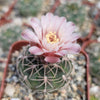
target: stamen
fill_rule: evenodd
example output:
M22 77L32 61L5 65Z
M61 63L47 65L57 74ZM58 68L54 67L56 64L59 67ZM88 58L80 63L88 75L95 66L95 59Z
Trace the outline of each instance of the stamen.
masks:
M46 36L47 42L51 44L57 43L59 40L56 35L56 32L49 32Z

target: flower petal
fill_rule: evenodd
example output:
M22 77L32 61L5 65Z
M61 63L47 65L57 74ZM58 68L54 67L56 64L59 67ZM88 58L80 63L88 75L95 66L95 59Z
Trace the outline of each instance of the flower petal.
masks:
M78 34L74 33L69 36L66 36L61 39L61 41L65 42L63 43L73 42L77 40L80 36Z
M40 27L41 25L40 20L38 18L34 17L30 19L32 20L30 21L37 23Z
M45 34L49 32L57 32L59 29L61 25L65 20L66 23L66 18L65 17L61 17L55 16L51 13L47 13L46 16L42 16L41 21L41 22L43 29L43 33Z
M75 33L73 34L72 35L69 41L71 41L72 42L77 40L77 39L81 36Z
M75 28L75 27L74 23L70 22L66 22L68 23L64 22L60 28L58 34L59 37L63 40L65 40L62 38L65 38L69 36L70 38L71 36L70 35L74 32Z
M55 21L56 19L55 26L53 27L56 33L58 33L59 30L63 23L66 22L66 18L64 17L56 17L55 15Z
M67 50L68 53L72 54L76 54L80 52L81 48L79 44L75 43L66 43L68 44L64 44L62 48L63 50Z
M26 31L23 31L21 35L22 35L22 38L28 41L31 41L36 43L40 43L38 38L35 34L35 33L28 29L24 30Z
M42 41L42 44L44 48L45 49L50 52L55 51L57 51L59 48L58 43L51 44L47 42L46 38L45 37Z
M54 54L61 56L63 56L67 54L68 53L67 50L61 50L57 52Z
M32 18L30 22L30 24L34 30L36 34L39 38L40 40L42 37L42 30L40 21L36 18Z
M50 25L49 25L48 29L49 33L51 30L51 32L55 32L58 33L60 26L64 23L62 22L66 22L66 18L65 17L61 17L55 16L54 17L51 21Z
M46 16L42 16L41 19L41 23L43 30L43 34L45 37L45 33L46 34L49 27L52 19L53 19L53 14L51 13L47 13Z
M30 47L29 50L30 53L35 55L39 55L43 54L42 48L41 50L39 47L33 46L34 47Z
M47 56L46 58L45 56L45 61L48 62L53 63L60 62L60 59L57 57L51 56Z

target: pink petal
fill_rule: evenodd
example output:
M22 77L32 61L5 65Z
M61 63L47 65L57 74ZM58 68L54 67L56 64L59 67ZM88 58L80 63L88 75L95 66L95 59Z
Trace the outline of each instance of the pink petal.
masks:
M68 35L72 34L75 30L76 27L74 23L72 22L67 22L66 27L66 32Z
M69 36L70 38L70 35L74 32L75 28L75 27L74 23L70 22L66 22L68 23L64 22L60 28L58 34L58 35L63 41L63 37L64 38Z
M42 30L40 21L36 18L32 18L30 22L30 24L34 30L39 39L43 38L42 37Z
M21 35L22 35L22 38L28 41L31 41L36 43L40 43L38 38L37 37L31 30L27 29L24 31L23 31Z
M48 19L49 26L48 24L47 30L48 34L50 32L54 32L56 27L55 24L56 24L56 20L58 17L57 16L53 16L50 20L50 22Z
M51 13L47 13L46 16L42 16L41 19L41 23L43 30L43 34L45 37L45 33L46 34L50 24L52 19L53 19L53 14Z
M69 21L69 22L66 23L66 32L68 32L73 33L76 27L74 23Z
M59 48L58 43L51 44L47 42L46 38L45 37L42 41L42 44L44 48L45 49L50 52L55 51L57 51Z
M80 36L78 34L74 33L72 34L71 35L67 40L66 38L66 42L71 41L69 42L73 42L77 40Z
M31 21L37 23L40 27L41 25L40 20L38 18L34 17L31 19Z
M48 56L46 58L45 56L45 61L48 62L53 63L60 62L60 59L58 57Z
M42 48L41 50L39 47L33 46L34 47L30 47L29 50L30 53L35 55L39 55L43 54Z
M47 29L47 23L48 25L47 20L48 19L44 16L42 16L41 19L41 23L43 31L43 36L45 34Z
M80 52L81 48L79 44L73 43L68 43L64 45L63 44L62 50L67 50L68 53L72 54L76 54Z
M67 54L68 53L67 50L61 50L56 53L54 54L61 56L63 56Z
M67 21L67 26L66 24L67 28L73 27L71 28L75 28L75 24L74 23L69 21L68 23Z
M59 29L63 23L64 22L66 22L66 18L64 17L62 17L54 16L52 19L48 28L48 31L55 32L58 34Z
M64 37L64 34L66 34L66 30L67 30L66 26L66 22L64 22L59 29L58 34L59 38Z
M61 17L55 16L51 13L47 13L46 16L42 16L41 20L42 28L43 26L43 31L44 35L50 32L56 32L57 33L60 27L65 20L66 23L66 18L65 17Z
M73 34L66 36L65 36L61 38L61 42L68 43L69 42L73 42L77 40L80 36L78 34L74 33Z
M55 27L52 27L56 30L54 31L58 33L59 30L63 23L66 22L66 18L64 17L58 17L57 19L55 15L56 24L55 22Z

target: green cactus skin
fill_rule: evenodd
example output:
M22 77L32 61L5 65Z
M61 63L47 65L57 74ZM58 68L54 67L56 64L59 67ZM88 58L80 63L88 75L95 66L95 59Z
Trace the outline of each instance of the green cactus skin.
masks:
M0 33L1 34L0 37L0 45L3 49L4 51L8 51L10 46L12 46L10 45L16 41L18 41L21 34L20 34L22 30L19 26L14 26L12 27L5 29L7 30L2 30Z
M90 100L100 100L98 99L94 96L90 96Z
M100 44L98 43L96 44L94 43L90 45L87 49L88 55L89 53L90 61L90 71L91 75L98 79L98 82L100 79ZM96 84L100 85L100 83L99 82ZM90 51L90 49L91 49L91 50Z
M69 4L61 5L58 7L56 11L57 15L66 17L67 19L68 20L73 22L78 25L78 24L81 25L82 25L85 19L86 13L84 7L85 6L80 6L76 3L72 3L74 4Z
M31 16L35 16L41 11L42 5L42 1L44 0L19 0L16 6L17 10L18 10L19 14L20 15L24 17Z
M60 63L55 63L53 64L47 63L43 60L44 58L43 56L39 56L33 55L28 52L28 48L31 46L28 46L23 49L21 54L18 58L17 63L17 70L21 80L25 85L27 87L33 91L40 92L45 92L43 93L52 92L56 90L57 90L62 87L67 83L70 81L70 75L72 72L73 67L71 62L67 57L63 57Z

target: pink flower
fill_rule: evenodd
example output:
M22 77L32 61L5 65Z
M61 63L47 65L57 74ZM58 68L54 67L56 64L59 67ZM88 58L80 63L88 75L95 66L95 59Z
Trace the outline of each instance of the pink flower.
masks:
M29 49L29 51L31 54L38 55L43 55L45 57L45 61L48 62L53 63L58 62L60 61L60 57L61 57L68 54L74 54L79 53L80 49L80 45L76 43L76 40L80 37L75 33L73 33L75 29L75 25L71 22L67 22L66 19L67 18L55 16L51 13L47 13L46 15L41 17L41 20L39 20L36 18L32 18L29 24L30 24L34 31L33 31L29 29L27 29L23 32L22 33L22 37L26 40L30 42L31 46Z

